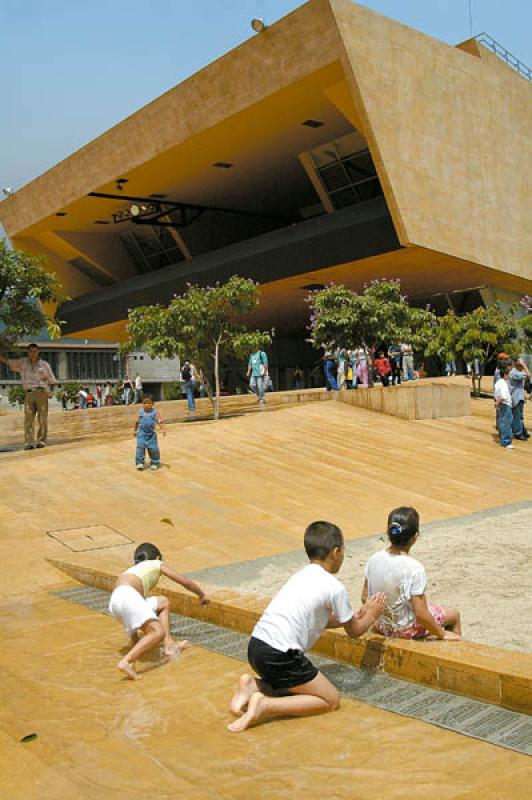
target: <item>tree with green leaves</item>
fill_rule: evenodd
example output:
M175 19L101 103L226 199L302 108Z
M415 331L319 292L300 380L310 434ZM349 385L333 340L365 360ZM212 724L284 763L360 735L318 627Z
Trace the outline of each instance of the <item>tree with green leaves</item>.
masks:
M8 400L10 404L14 406L18 405L20 410L24 406L25 400L25 392L24 387L20 384L14 384L9 386L8 393Z
M259 288L254 281L233 275L226 283L204 288L191 284L182 295L176 295L167 306L157 305L138 307L129 312L127 349L144 349L150 356L190 358L198 370L213 404L215 420L220 417L220 359L222 354L243 357L253 350L271 343L273 331L248 330L246 319L259 303ZM215 389L214 395L212 390L213 382Z
M57 338L60 334L60 324L53 315L43 310L41 303L55 304L65 299L61 293L60 287L54 275L44 270L45 260L17 249L10 249L5 240L0 240L0 352L6 352L19 341L38 334L46 327L51 338Z
M519 318L518 323L521 333L521 340L524 350L528 353L532 353L532 296L527 295L521 299L520 303L526 311L526 316Z
M310 324L311 340L314 346L325 350L352 349L361 345L371 355L383 342L394 343L405 341L411 342L415 350L425 346L431 337L434 318L430 311L409 306L406 296L401 294L400 280L395 279L384 279L371 281L360 294L342 285L332 285L310 294L308 301L311 311Z
M457 344L460 338L461 326L461 318L455 315L455 313L450 309L445 315L438 317L432 331L432 336L425 350L426 355L434 356L439 360L441 365L452 362L456 362L458 353L457 348Z
M500 351L504 351L511 355L518 355L519 349L517 324L514 318L515 309L504 310L497 304L487 307L480 307L460 317L455 317L449 313L443 317L438 318L433 338L428 345L426 353L436 355L452 352L462 357L465 362L473 365L478 361L479 369L472 368L471 373L474 396L479 396L481 381L485 371L486 363Z
M79 392L81 388L80 384L76 382L67 382L62 384L62 388L55 393L55 398L61 403L64 395L65 397L66 403L70 402L74 407Z

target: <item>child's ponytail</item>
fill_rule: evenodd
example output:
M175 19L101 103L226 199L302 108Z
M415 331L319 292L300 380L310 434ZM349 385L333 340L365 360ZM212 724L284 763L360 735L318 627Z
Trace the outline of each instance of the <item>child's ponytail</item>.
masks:
M388 517L387 530L389 539L392 545L397 546L402 546L408 543L419 531L419 515L416 509L409 507L400 507L391 511Z

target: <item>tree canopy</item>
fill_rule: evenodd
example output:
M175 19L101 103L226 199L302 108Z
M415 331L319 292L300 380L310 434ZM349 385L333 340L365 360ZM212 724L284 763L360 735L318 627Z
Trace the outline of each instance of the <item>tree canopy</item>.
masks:
M480 307L462 316L456 316L449 312L444 316L437 319L437 326L434 330L434 335L427 348L427 354L436 355L446 360L458 354L466 362L473 364L478 361L479 367L478 374L472 369L472 376L474 393L478 394L480 390L480 381L484 373L486 363L499 352L504 351L511 355L518 355L519 348L517 324L514 318L514 309L505 311L497 304L487 307Z
M416 348L424 346L431 336L434 317L430 311L409 306L406 296L401 294L400 280L395 279L372 280L360 294L342 285L332 285L310 294L308 301L311 311L310 324L311 340L315 347L326 349L351 348L362 345L371 352L383 342L394 343L409 341Z
M220 391L219 368L221 353L242 357L253 351L270 343L273 332L248 329L247 317L259 305L259 288L254 281L233 275L226 283L204 288L191 284L182 295L176 295L167 306L159 305L137 307L128 313L128 348L143 348L150 356L188 358L202 374L209 395L212 399L212 375L214 375L215 395L213 401L215 417L219 418L219 403Z
M54 275L44 270L45 260L19 250L9 248L4 240L0 240L0 350L6 351L20 340L38 334L46 327L51 338L57 338L60 334L60 325L53 315L46 313L40 303L56 303L64 299L59 285Z

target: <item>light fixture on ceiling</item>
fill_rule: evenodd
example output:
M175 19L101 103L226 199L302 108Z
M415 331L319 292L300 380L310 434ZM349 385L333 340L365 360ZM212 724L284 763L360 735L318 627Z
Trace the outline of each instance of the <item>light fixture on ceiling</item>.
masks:
M323 126L325 124L321 121L320 121L313 119L308 119L301 123L301 124L308 127L313 128L318 128Z
M65 212L58 212L54 215L57 217L64 217L68 214Z
M251 27L255 33L261 33L265 31L267 26L262 18L253 18L251 21Z
M2 188L2 191L6 198L13 194L13 189L9 186Z
M124 186L128 181L128 179L124 178L120 178L116 180L116 188L118 191L122 191L124 187Z
M137 217L141 214L154 209L150 209L147 205L141 205L133 204L130 208L130 215L133 217Z
M218 168L227 169L234 167L234 164L229 162L218 161L213 163L213 166Z
M106 220L95 220L93 224L102 225L107 225L110 223Z

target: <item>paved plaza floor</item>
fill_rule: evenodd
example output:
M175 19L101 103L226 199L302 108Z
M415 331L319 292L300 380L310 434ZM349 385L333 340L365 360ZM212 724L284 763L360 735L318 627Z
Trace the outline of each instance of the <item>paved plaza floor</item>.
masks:
M339 713L305 720L274 721L235 737L226 731L228 698L243 665L239 660L194 646L177 661L152 667L138 685L122 679L114 667L125 640L115 621L51 593L75 584L44 560L47 556L115 573L129 565L135 543L156 541L168 564L183 572L202 574L213 590L234 586L267 595L296 563L305 525L318 517L339 523L349 541L344 579L355 597L360 563L371 545L378 546L388 511L398 504L416 505L427 528L422 556L430 574L429 536L433 537L436 565L444 560L445 540L469 530L470 546L450 548L448 556L461 564L454 583L472 579L462 569L478 553L483 571L491 567L481 547L491 528L511 546L513 529L525 522L516 544L525 554L532 484L528 444L506 453L493 442L492 405L478 400L471 418L409 422L334 403L312 403L229 418L217 423L172 424L160 442L164 467L157 473L136 473L130 422L118 418L113 430L98 430L97 412L75 421L86 428L83 439L70 435L65 414L59 443L42 451L0 453L0 550L8 569L0 587L0 612L3 624L0 771L8 798L123 798L153 793L164 799L182 791L189 798L277 798L281 797L382 798L528 798L531 758L345 698ZM523 596L509 580L504 616L520 630ZM452 592L438 566L437 594ZM474 633L483 641L482 616L476 608ZM8 445L18 443L10 428ZM35 740L20 741L35 732Z

